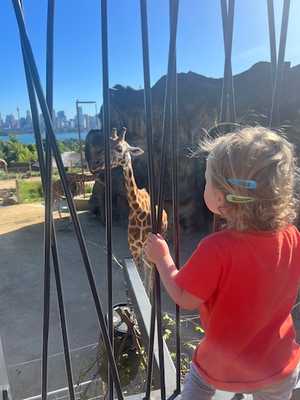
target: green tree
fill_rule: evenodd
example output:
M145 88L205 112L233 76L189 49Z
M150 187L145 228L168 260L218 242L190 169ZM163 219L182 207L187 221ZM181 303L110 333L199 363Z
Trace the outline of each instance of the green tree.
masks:
M15 136L11 136L7 142L0 142L1 146L0 147L0 154L2 154L4 159L9 163L12 162L28 162L37 160L37 154L35 145L26 145L21 143Z

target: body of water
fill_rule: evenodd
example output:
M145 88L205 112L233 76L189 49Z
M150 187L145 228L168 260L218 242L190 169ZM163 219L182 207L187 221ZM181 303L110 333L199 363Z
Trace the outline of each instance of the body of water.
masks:
M16 136L16 137L21 143L26 144L34 144L35 142L34 134L32 133L23 133L25 134L9 135L11 134L4 135L0 134L0 141L6 141L8 140L10 136ZM78 141L78 132L58 132L55 134L58 141L63 141L69 139L77 139ZM83 141L86 137L88 132L81 132L81 138Z

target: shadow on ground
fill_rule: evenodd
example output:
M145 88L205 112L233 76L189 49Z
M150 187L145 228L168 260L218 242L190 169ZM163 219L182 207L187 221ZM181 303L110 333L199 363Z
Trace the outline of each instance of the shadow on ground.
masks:
M40 393L40 362L42 343L43 268L43 224L35 224L0 236L1 252L1 265L0 276L1 288L0 305L1 325L0 332L3 342L10 381L15 399L36 395ZM56 221L58 247L70 345L72 353L74 372L79 369L82 360L97 341L99 336L99 327L94 305L81 256L72 226L68 220ZM81 214L80 218L87 244L88 250L104 312L107 312L107 284L105 244L105 230L94 217L89 214ZM51 298L49 352L49 381L48 390L53 390L65 386L66 381L64 372L61 334L55 283L52 273L51 280ZM113 303L124 302L127 298L123 273L119 266L113 264ZM114 253L121 259L128 256L126 230L115 227L114 232Z

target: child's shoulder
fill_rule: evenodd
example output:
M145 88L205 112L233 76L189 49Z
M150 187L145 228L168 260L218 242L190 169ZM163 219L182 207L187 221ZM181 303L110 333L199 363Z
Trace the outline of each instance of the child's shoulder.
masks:
M215 242L215 243L224 241L233 240L236 232L233 230L229 229L225 229L220 231L212 233L211 233L204 237L201 241L204 242L204 241L210 243Z
M300 243L300 233L298 229L295 225L291 224L277 231L248 231L244 232L231 229L227 229L209 234L202 239L200 243L205 243L205 245L215 245L220 246L224 245L227 246L228 244L237 243L241 244L241 239L245 240L249 239L254 240L259 240L264 237L277 239L283 235L292 238L296 239Z
M235 240L236 239L234 231L233 231L229 229L224 230L208 234L203 238L201 240L199 244L199 246L208 247L217 249L218 248L227 248L231 246L231 245Z

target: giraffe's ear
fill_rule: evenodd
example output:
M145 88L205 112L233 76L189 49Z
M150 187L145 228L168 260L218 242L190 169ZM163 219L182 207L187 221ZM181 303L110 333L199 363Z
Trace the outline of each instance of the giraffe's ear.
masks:
M132 157L136 157L142 155L144 152L141 148L137 147L129 146L128 149L130 153L130 154Z

